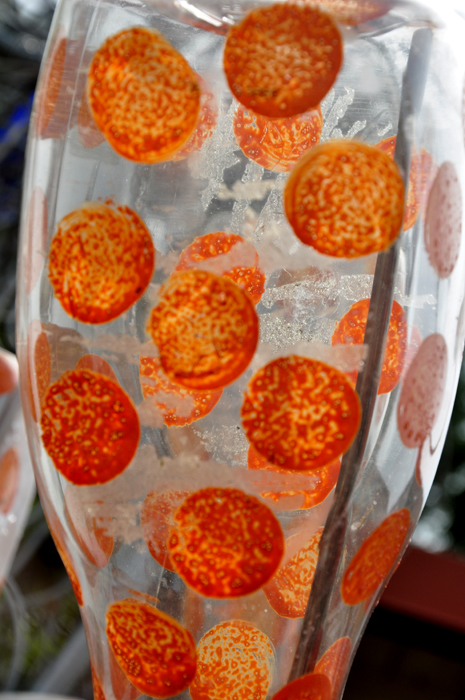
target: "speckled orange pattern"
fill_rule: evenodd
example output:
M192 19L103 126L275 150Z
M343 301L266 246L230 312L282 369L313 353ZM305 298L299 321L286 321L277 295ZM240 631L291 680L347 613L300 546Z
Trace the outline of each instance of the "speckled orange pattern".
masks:
M461 242L462 224L462 198L460 182L454 165L446 160L440 167L430 191L426 211L424 232L425 246L431 264L441 279L445 279L451 275L458 260Z
M234 96L246 107L261 115L276 118L295 116L317 106L334 83L342 62L342 40L339 32L329 15L315 8L291 3L283 3L256 9L248 13L241 23L233 27L228 34L224 55L224 69L229 86Z
M273 575L280 563L284 549L284 540L280 524L271 511L256 498L236 489L207 488L190 495L179 508L174 517L174 525L170 533L168 548L175 569L187 584L206 597L219 598L232 598L245 595L259 589Z
M218 109L216 99L206 82L200 75L195 74L201 91L200 102L200 111L198 121L195 129L185 145L172 156L170 160L177 161L182 160L199 150L203 145L213 134L217 125Z
M147 329L159 349L161 363L164 371L172 380L190 389L210 390L221 388L234 381L247 368L254 354L258 340L258 318L251 300L237 285L228 279L198 270L188 270L172 275L159 292L159 304L152 312Z
M207 632L200 641L197 648L197 673L189 689L192 700L265 700L273 677L274 651L270 641L266 635L250 623L240 620L233 620L218 624Z
M351 26L356 26L375 19L384 15L391 9L391 4L377 0L322 0L315 3L313 0L304 0L310 4L319 6L333 16L339 22Z
M78 361L75 367L76 370L90 370L108 377L117 383L119 382L116 375L110 364L103 358L94 354L89 353L82 356Z
M47 391L41 418L42 441L55 466L68 480L77 485L92 485L106 483L120 474L130 463L138 447L140 432L138 416L131 399L115 382L105 376L86 370L75 370L64 373Z
M196 653L194 641L190 633L172 618L151 605L128 598L109 605L106 616L106 629L107 637L117 661L131 683L143 693L156 698L166 698L175 696L187 688L195 675L196 667Z
M398 167L390 157L377 148L356 141L334 140L320 145L310 150L299 162L292 172L286 185L284 199L286 215L298 238L321 253L334 257L355 258L384 250L392 244L399 235L402 222L404 201L404 185Z
M101 684L91 664L92 686L93 686L94 700L106 700Z
M341 372L321 362L297 356L276 359L255 373L249 384L241 411L242 420L246 436L255 449L271 463L281 468L293 470L310 470L328 465L348 449L358 431L361 411L359 399L347 378Z
M133 27L108 38L97 51L91 64L88 77L88 101L96 123L115 150L121 155L136 162L153 163L167 158L183 146L192 134L197 124L200 106L200 90L194 73L187 62L158 31L142 27Z
M331 700L331 685L329 680L325 675L319 674L309 674L290 683L280 690L277 694L273 696L272 700Z
M146 544L153 558L163 567L176 573L176 569L171 560L168 548L168 542L170 530L173 524L173 520L174 514L178 509L181 504L190 494L186 491L171 491L173 492L161 493L154 492L148 494L143 502L140 517L140 522L143 535Z

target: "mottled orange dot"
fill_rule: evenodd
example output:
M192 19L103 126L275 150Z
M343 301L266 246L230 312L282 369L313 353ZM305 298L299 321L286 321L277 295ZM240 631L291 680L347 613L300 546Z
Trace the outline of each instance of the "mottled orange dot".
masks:
M0 395L12 392L18 384L18 364L14 354L0 348Z
M158 359L150 357L140 357L140 365L139 369L141 386L144 398L153 398L155 404L162 414L164 422L168 427L180 427L188 425L204 417L213 410L222 395L222 390L210 391L196 391L188 389L172 382L163 372Z
M230 279L248 294L255 305L259 303L265 287L265 275L259 266L259 256L253 245L245 240L240 235L221 232L215 232L196 238L181 254L175 272L191 269L201 269Z
M100 682L91 664L92 687L93 685L94 700L106 700L104 692Z
M51 244L49 260L49 278L57 298L70 316L84 323L95 324L107 323L115 319L136 303L144 293L152 277L155 263L155 251L150 234L144 223L136 213L127 206L111 207L105 204L91 202L85 204L65 217L58 223L56 232Z
M247 157L267 169L278 172L289 172L301 157L311 148L319 143L323 125L323 119L320 107L300 115L293 117L277 119L270 119L254 113L240 105L233 116L233 128L237 143Z
M272 578L265 585L263 589L270 604L277 614L285 618L300 618L304 617L309 599L318 560L319 544L324 528L320 527L306 545L297 552L292 558L279 568Z
M445 279L452 274L459 256L462 228L462 198L460 182L454 164L446 161L440 167L429 193L426 211L424 232L425 246L431 264L441 279Z
M284 551L284 539L280 524L271 511L256 498L236 489L206 488L188 496L174 515L174 525L170 532L168 547L172 562L177 572L189 586L206 597L217 598L232 598L249 594L257 590L269 580L279 565Z
M241 410L242 423L249 442L268 462L284 469L302 471L315 469L329 465L348 449L359 429L361 410L359 398L345 375L330 366L315 360L297 356L276 359L256 372L249 384Z
M0 512L7 514L10 510L12 506L18 489L20 473L20 460L18 452L15 447L9 447L0 458Z
M52 46L49 57L45 64L44 74L40 81L36 101L37 118L36 126L39 137L43 137L54 113L58 100L65 67L67 44L67 39L62 36L62 31L59 31Z
M331 685L329 679L324 675L315 673L304 676L288 684L273 696L272 700L331 700Z
M343 50L341 35L329 15L315 8L291 3L276 4L253 10L237 25L231 28L226 41L224 56L224 69L231 91L241 104L259 114L274 118L289 117L303 113L317 106L332 86L341 67Z
M113 537L107 534L107 528L105 522L97 514L93 514L80 499L79 494L72 485L68 485L65 491L64 498L64 509L66 518L72 534L82 552L92 564L98 568L105 568L107 565L112 554L114 543Z
M105 376L118 383L118 379L110 364L103 358L97 355L89 353L84 355L80 358L75 366L74 370L89 370Z
M208 631L199 642L197 649L197 673L189 689L192 700L265 700L273 679L274 651L271 643L267 636L256 627L249 623L241 620L231 620L217 625Z
M363 543L345 571L341 586L341 593L343 601L348 605L357 605L372 596L390 573L405 543L410 524L410 510L404 508L388 516L372 533Z
M351 26L356 26L371 21L380 17L387 13L392 8L389 3L378 0L322 0L315 3L311 0L310 4L315 4L323 9L333 16L339 22Z
M328 256L342 258L355 258L384 250L390 246L399 235L402 223L404 203L404 184L398 167L390 157L379 149L360 142L341 139L324 143L310 150L299 162L292 171L285 188L284 199L286 215L297 237L305 244Z
M174 523L174 514L189 494L187 491L174 491L165 493L149 493L143 503L140 518L141 527L144 539L153 558L163 567L176 573L176 569L171 560L168 548L168 542L170 530Z
M30 325L28 332L27 347L27 367L28 371L27 382L27 393L32 416L34 421L38 422L40 418L42 407L51 378L51 355L49 342L46 334L42 329L42 324L38 321L33 321Z
M389 393L396 387L402 375L407 347L407 325L405 311L397 301L393 301L379 386L377 394ZM364 299L353 304L350 309L339 321L332 337L332 345L344 344L349 345L363 345L369 309L370 299ZM355 386L357 378L357 371L347 375Z
M247 467L253 470L267 470L275 473L269 484L275 486L272 491L263 491L259 494L263 499L272 501L274 511L285 512L285 511L310 509L323 502L331 492L337 483L341 464L339 459L322 468L313 470L309 473L305 472L302 476L296 474L295 470L289 470L281 469L270 463L250 445L248 452ZM276 482L279 477L279 488L276 489Z
M185 145L170 158L174 161L179 161L198 151L208 139L212 137L216 127L218 114L218 109L215 97L204 79L199 75L195 73L201 93L200 100L200 112L196 128Z
M231 383L243 373L253 357L258 341L259 322L253 304L248 295L229 279L198 270L187 270L172 275L159 292L160 303L152 312L148 327L148 331L158 348L163 369L169 378L187 388L204 391L221 388Z
M200 89L194 72L186 61L158 31L144 27L132 27L108 38L95 54L89 70L87 92L89 104L96 123L114 149L121 155L135 162L153 163L166 159L183 146L192 134L197 124L200 106Z
M111 647L108 644L108 651L109 663L111 686L116 700L136 700L140 697L141 693L134 685L132 685L117 661Z
M350 660L352 647L351 641L349 637L342 637L334 642L328 650L323 655L315 666L315 673L326 675L330 679L332 689L331 696L331 700L339 700L341 691L343 687Z
M110 604L106 616L106 631L108 640L118 663L130 682L143 693L156 698L165 698L172 697L184 691L193 680L196 670L196 651L194 641L190 633L172 618L151 605L129 598Z
M102 375L86 370L74 370L65 373L49 387L45 399L41 417L42 441L55 466L70 482L81 486L107 483L124 471L134 456L139 443L140 427L136 410L129 396L112 380Z

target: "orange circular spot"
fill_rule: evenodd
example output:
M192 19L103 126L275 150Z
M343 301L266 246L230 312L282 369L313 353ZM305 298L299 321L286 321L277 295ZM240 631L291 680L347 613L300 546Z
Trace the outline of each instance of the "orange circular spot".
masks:
M357 605L372 596L390 573L401 551L406 539L410 524L410 511L406 507L392 514L385 519L364 542L346 569L341 586L341 593L343 601L348 605L352 606Z
M277 614L285 618L302 618L305 614L312 586L318 558L319 544L324 528L320 527L315 534L303 548L284 565L280 567L276 573L263 588L268 601Z
M275 119L268 119L252 112L239 105L234 115L233 122L234 133L239 146L247 157L267 169L279 172L289 172L306 151L319 143L322 131L323 121L321 110L319 106L313 110L294 117Z
M360 401L349 381L341 372L319 361L297 356L276 359L255 373L249 385L241 411L243 426L249 442L269 462L283 469L303 471L327 466L348 449L359 428L361 412Z
M108 651L111 686L116 700L136 700L140 697L141 693L135 686L130 683L116 659L111 647L108 645Z
M190 685L196 670L196 653L194 641L190 633L172 618L151 605L129 598L112 604L108 607L106 617L106 634L113 652L121 668L131 683L143 693L156 698L172 697L182 692Z
M387 13L391 8L390 4L376 0L322 0L316 4L333 16L339 22L351 26L356 26L371 21L380 17Z
M218 624L207 632L200 641L197 648L197 673L189 689L192 700L224 700L228 699L241 700L265 700L273 678L274 652L271 642L266 635L250 623L240 620L233 620Z
M105 376L109 378L116 383L119 383L116 375L110 364L103 358L97 355L88 353L82 356L78 361L74 369L77 370L89 370Z
M0 458L0 510L3 514L7 514L10 510L12 506L18 489L20 472L20 461L17 449L11 446Z
M178 161L186 158L193 153L197 152L209 138L213 135L217 123L218 109L215 97L205 81L200 75L195 74L201 91L200 102L200 112L198 121L195 130L185 145L178 151L174 155L170 160Z
M162 567L176 573L176 569L171 560L168 548L168 542L170 530L174 522L173 520L174 514L185 499L189 495L188 492L170 492L166 493L152 493L148 494L143 503L140 518L141 527L144 538L151 555Z
M110 322L130 308L144 293L153 275L155 260L155 252L149 231L138 215L127 206L113 208L104 204L92 202L85 204L62 219L59 223L51 244L49 262L49 277L56 296L67 313L72 317L84 323L99 324Z
M80 141L83 147L89 149L95 148L105 141L105 138L101 131L97 128L88 104L87 94L84 92L82 96L78 115L77 128Z
M256 498L236 489L207 488L190 495L176 511L168 543L168 547L171 559L177 572L189 586L206 597L217 598L232 598L249 594L259 589L273 575L280 563L284 549L284 540L280 524L271 511Z
M235 282L240 288L247 292L254 304L258 304L264 291L265 281L265 275L259 266L259 256L253 245L245 240L239 235L222 232L215 232L196 238L181 254L175 272L191 269L203 269L219 276L223 276Z
M383 362L380 381L377 394L389 393L396 387L402 374L407 346L407 324L404 310L397 301L393 301ZM369 309L370 299L364 299L352 305L350 309L340 320L332 337L332 345L344 344L351 345L363 345ZM357 372L347 373L348 378L355 385L357 377Z
M48 209L47 200L41 186L36 186L31 195L28 206L26 218L26 225L27 247L25 251L26 255L23 266L24 272L24 280L26 293L30 294L37 283L44 265L48 231Z
M412 154L410 168L409 185L405 207L403 229L405 231L411 228L416 222L419 213L423 205L432 180L435 167L431 155L423 148L420 155L414 152ZM394 136L383 140L375 146L393 158L394 156L397 136Z
M170 427L188 425L204 417L213 410L221 397L222 390L210 391L195 391L187 389L169 380L162 370L158 358L141 357L139 370L142 391L144 398L154 397L154 403L161 411L165 424Z
M194 73L187 62L158 31L144 27L132 27L108 38L95 54L90 67L88 78L88 101L96 123L114 149L121 155L133 161L147 163L154 163L169 157L185 144L195 129L200 107L200 90Z
M48 59L45 64L45 70L43 78L40 82L37 98L37 131L39 136L43 137L54 113L58 100L63 77L66 58L67 39L61 36L60 30L53 43Z
M93 685L94 700L106 700L101 684L91 664L92 687Z
M251 361L258 342L259 321L253 305L247 294L230 280L199 270L188 270L172 275L159 292L160 302L151 315L148 330L159 349L162 368L169 378L190 389L205 390L219 389L231 383L243 373Z
M324 674L329 678L332 687L331 700L339 700L341 691L343 687L350 660L352 645L349 637L343 637L335 641L320 659L315 667L315 673Z
M280 690L277 694L273 696L272 700L331 700L331 685L329 679L324 675L315 673L304 676L290 683Z
M50 347L46 333L42 329L42 325L37 321L33 321L30 326L28 334L27 365L28 370L27 385L27 392L33 420L37 422L40 418L42 407L51 378L51 356Z
M224 68L231 91L241 104L259 114L274 118L289 117L303 113L317 106L332 86L341 67L343 51L341 35L330 17L316 8L287 3L255 9L249 12L240 24L231 28L226 41L224 56Z
M460 248L462 227L462 197L460 184L455 167L451 162L444 162L440 167L429 194L426 212L424 233L425 245L431 264L440 278L445 279L451 275L457 262Z
M131 400L118 384L104 376L87 370L74 370L65 373L47 390L41 419L42 441L55 466L70 482L81 486L107 483L124 471L133 458L139 443L140 427L136 410Z
M412 361L404 380L397 410L397 419L401 440L409 448L421 447L423 443L432 430L439 414L444 394L447 374L447 346L442 334L432 334L423 341L416 355Z
M0 395L12 392L16 387L18 383L18 364L14 354L0 348Z
M334 257L355 258L384 250L392 244L399 235L402 222L404 199L404 184L398 168L392 159L377 148L359 142L340 139L328 142L311 149L299 162L291 173L285 189L284 200L286 215L296 235L303 243L313 247L319 252Z
M336 484L338 479L341 463L339 459L322 468L313 470L310 474L306 473L301 482L298 475L292 470L281 469L270 463L250 445L248 452L248 468L254 470L267 470L279 475L279 489L260 493L261 498L272 500L274 510L283 511L306 509L312 508L325 500ZM273 478L269 485L275 484L277 476Z
M65 489L64 500L64 506L65 516L71 531L79 547L83 553L92 564L98 568L105 568L107 565L112 554L114 545L114 539L107 534L107 529L104 522L97 515L93 515L85 506L80 499L74 487L70 485Z

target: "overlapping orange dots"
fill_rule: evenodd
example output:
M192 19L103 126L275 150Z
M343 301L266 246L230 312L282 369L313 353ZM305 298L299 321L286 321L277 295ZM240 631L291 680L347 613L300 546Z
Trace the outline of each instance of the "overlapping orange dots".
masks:
M252 244L246 241L239 235L222 232L215 232L196 238L181 254L175 270L177 272L189 269L202 269L230 279L242 289L247 292L254 304L258 304L264 291L265 275L259 266L259 256Z
M277 614L285 618L300 618L304 617L309 599L318 560L319 544L324 528L320 527L306 545L284 565L280 567L276 573L263 588L268 601Z
M281 469L270 463L250 445L248 452L248 469L268 470L280 475L279 490L267 491L259 493L262 498L271 500L275 511L286 511L312 508L324 501L337 483L341 463L339 459L322 468L314 470L310 473L305 473L305 483L301 482L294 471ZM275 484L275 477L271 483Z
M356 26L378 18L382 16L388 12L391 6L387 3L374 0L322 0L316 4L324 9L334 17L337 21L350 26Z
M352 645L349 637L342 637L334 642L328 650L323 655L315 666L315 673L326 675L330 679L332 689L331 696L331 700L339 700L341 691L344 683L350 660Z
M411 228L415 223L421 210L433 177L433 172L435 168L431 155L423 148L420 155L414 152L411 158L409 184L405 207L403 229L405 231ZM383 140L375 146L394 158L397 137L395 136Z
M18 451L15 447L9 447L0 458L0 512L7 514L10 510L12 506L18 489L20 472L20 463Z
M157 358L141 357L139 370L142 391L144 398L153 398L155 404L162 413L164 422L168 427L189 425L195 421L199 420L211 412L221 397L223 390L207 391L196 391L188 389L172 382L164 373Z
M118 380L116 375L110 364L102 357L94 354L89 353L82 356L78 361L75 367L76 370L90 370L99 374L101 374L111 379L118 384Z
M207 390L219 389L231 383L244 372L253 357L258 341L258 318L251 300L237 285L228 279L201 270L188 270L172 275L159 292L160 302L152 312L148 330L159 349L162 368L169 378L190 389Z
M246 436L255 449L269 462L284 469L302 471L320 468L330 464L348 449L359 428L361 411L359 399L347 378L339 371L319 361L297 356L276 359L255 373L249 385L241 411L242 420Z
M67 39L62 37L60 30L55 38L51 51L51 54L47 62L44 76L40 83L37 101L37 131L40 137L44 137L46 129L51 120L58 101L65 66L67 43Z
M44 399L51 380L51 356L50 347L46 333L42 329L42 325L37 321L33 321L30 326L28 334L27 364L28 370L28 377L27 390L31 412L34 421L39 421Z
M132 684L143 693L156 698L165 698L172 697L184 691L193 680L196 669L196 651L194 641L190 633L172 618L151 605L128 598L109 605L106 616L106 633L112 650L121 668Z
M447 373L447 346L442 334L432 334L423 341L416 355L412 361L404 380L397 410L397 422L402 442L409 448L421 447L423 443L431 432L438 417L444 395Z
M168 543L170 528L173 524L173 516L181 504L189 494L183 490L182 492L175 491L164 493L152 493L148 494L143 503L140 518L141 527L144 538L151 555L161 566L176 573L176 569L172 563L168 549Z
M55 295L67 313L74 318L84 323L99 324L110 322L130 308L144 293L152 277L155 263L155 252L150 234L140 217L127 206L113 207L101 203L91 202L85 204L62 219L59 223L51 244L49 260L49 276Z
M129 396L112 380L102 375L86 370L75 370L64 373L47 391L41 418L42 438L44 446L55 466L70 482L81 486L107 483L124 471L133 458L139 444L140 426L136 410Z
M295 117L276 119L269 119L254 113L240 105L236 110L233 120L233 128L238 145L247 157L267 169L278 172L289 172L306 151L319 143L323 125L323 119L320 107Z
M381 374L378 390L378 394L390 393L396 386L402 374L407 347L407 325L405 311L397 301L393 301ZM349 345L363 345L369 309L370 299L364 299L353 304L350 309L340 320L332 337L332 345L344 344ZM357 378L357 372L348 374L354 386Z
M224 69L231 91L241 104L259 114L274 118L289 117L303 113L317 106L332 86L341 67L343 50L340 33L330 17L316 8L292 3L284 3L256 9L248 13L241 23L232 28L227 37L224 54Z
M340 139L324 143L310 150L293 169L285 189L284 200L286 215L297 237L304 243L329 256L351 259L382 251L389 247L399 235L402 222L404 203L404 184L398 167L390 157L379 149L360 142Z
M78 494L73 486L69 485L65 490L64 499L64 508L67 521L71 531L75 538L78 545L83 553L92 564L98 568L106 568L112 553L114 545L114 540L112 536L107 534L107 528L104 521L89 511L82 502Z
M346 569L341 586L342 599L347 605L354 606L366 600L372 596L390 573L405 543L410 524L410 510L404 508L388 516L372 533L364 542Z
M458 259L461 241L462 223L462 198L460 182L454 165L450 162L444 162L440 167L430 191L426 210L424 234L425 240L425 245L431 264L441 279L445 279L451 275Z
M88 75L88 101L95 121L113 148L121 155L133 161L147 163L154 163L169 157L184 145L196 128L200 105L200 91L196 76L186 61L158 31L144 27L132 27L108 38L94 55Z
M201 91L200 102L200 112L196 128L185 145L172 156L171 160L176 161L181 160L198 151L203 145L213 134L216 126L218 114L218 109L215 97L205 81L200 75L195 74Z
M218 624L207 632L200 641L197 648L197 673L189 689L192 700L224 700L228 699L241 700L265 700L273 677L274 651L270 641L266 635L250 623L240 620L233 620Z
M257 499L237 489L205 488L190 495L179 508L174 517L174 525L171 530L168 545L171 560L177 572L189 586L206 597L217 598L233 598L255 592L267 582L279 566L284 550L284 539L280 524L271 511Z
M315 673L304 676L288 684L273 696L272 700L331 700L331 685L329 679L324 675Z

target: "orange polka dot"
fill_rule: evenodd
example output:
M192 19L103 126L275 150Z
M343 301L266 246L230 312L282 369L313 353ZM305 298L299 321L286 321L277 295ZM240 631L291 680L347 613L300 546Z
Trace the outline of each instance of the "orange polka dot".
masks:
M26 218L27 256L24 260L24 275L25 289L27 294L31 293L38 281L44 265L48 231L48 209L47 200L41 187L36 186L31 195L28 206Z
M319 6L333 16L339 22L351 26L356 26L371 21L380 17L387 13L391 8L390 4L376 0L322 0L316 3ZM316 4L311 2L310 4Z
M196 669L196 651L194 641L190 633L172 618L151 605L129 598L109 605L106 616L106 634L113 652L121 668L131 683L143 693L156 698L165 698L172 697L184 691L193 680Z
M271 511L257 499L236 489L207 488L190 495L179 508L175 514L168 544L169 553L175 569L187 584L202 595L213 598L232 598L249 594L259 589L275 572L283 556L284 542L281 526Z
M272 700L331 700L331 685L329 680L325 675L319 674L309 674L290 683L280 690L277 694L273 696Z
M377 394L389 393L396 387L402 374L407 346L407 326L405 312L398 302L393 301L383 362L380 381ZM339 322L332 337L332 345L344 344L351 345L363 345L369 309L370 299L364 299L352 305L350 309ZM353 372L347 375L355 386L357 378L357 372Z
M158 31L142 27L133 27L108 38L95 54L90 67L88 78L88 101L96 123L114 149L121 155L133 161L147 163L154 163L167 158L183 146L192 134L197 124L200 106L200 90L194 73L187 62Z
M34 421L39 421L43 403L51 378L51 356L50 347L46 333L42 329L42 325L37 321L33 321L30 325L28 333L27 366L28 370L27 385L27 393L32 416Z
M92 202L85 204L62 219L59 223L51 244L49 262L49 276L55 295L67 313L72 317L84 323L99 324L110 322L130 308L144 293L153 275L155 260L155 252L149 231L138 215L128 207L124 206L114 208L104 204Z
M136 700L140 697L141 693L135 686L131 684L118 663L110 646L108 644L108 651L111 686L116 700Z
M178 161L186 158L193 153L197 152L209 138L213 135L217 123L218 109L215 97L205 81L200 75L195 74L201 91L200 102L200 112L196 128L185 145L172 156L171 160Z
M277 614L285 618L300 618L304 617L309 599L318 560L319 544L324 528L320 527L306 545L284 565L280 567L273 577L263 588L268 601Z
M168 542L170 530L174 523L174 514L189 494L185 491L164 493L149 493L143 502L140 519L143 536L152 557L163 567L176 573L176 569L171 560L168 548Z
M385 519L364 542L346 569L341 586L341 593L343 601L348 605L352 606L357 605L372 596L390 573L401 551L406 539L410 524L410 511L405 508L392 514Z
M303 471L323 467L331 463L348 449L359 428L361 411L359 398L345 376L337 370L321 362L297 356L276 359L255 373L249 385L241 411L242 421L247 438L253 446L268 462L284 469Z
M89 370L105 376L118 384L118 380L116 375L110 364L103 358L94 354L84 354L78 361L75 367L75 370Z
M313 247L319 252L332 257L355 258L384 250L390 246L399 235L402 221L404 200L404 185L399 169L392 159L377 148L356 141L334 140L320 145L310 150L299 162L290 175L285 190L284 199L286 215L296 235L303 243Z
M92 687L93 685L94 700L106 700L101 684L91 664Z
M162 413L164 422L168 427L189 425L209 414L217 404L222 394L222 390L210 391L193 391L172 382L163 372L158 359L149 357L141 357L139 370L142 392L145 399L153 397L155 404Z
M45 71L43 77L40 81L37 98L37 116L36 126L39 137L44 137L44 133L51 120L58 102L59 95L65 67L67 44L67 39L61 36L62 32L59 31L55 39L48 59L45 64Z
M460 182L454 164L446 161L440 167L430 191L426 211L424 232L425 246L431 264L441 279L445 279L452 274L459 256L462 228L462 198Z
M0 348L0 395L12 392L18 386L18 364L14 354Z
M20 472L20 461L18 452L15 447L11 447L0 457L0 512L6 515L11 509L18 489Z
M240 105L236 110L233 120L233 127L236 140L241 149L247 157L267 169L278 172L289 172L306 151L319 143L322 131L323 121L320 107L295 117L276 119L269 119L254 113Z
M107 483L124 471L133 458L139 444L140 428L136 410L130 398L116 383L104 376L87 370L74 370L65 373L47 390L41 419L42 441L55 466L70 482L81 486Z
M351 641L349 637L342 637L334 642L328 650L323 655L315 666L315 673L326 675L330 680L332 689L331 696L331 700L339 700L341 691L343 687L350 661L352 646Z
M172 276L159 292L160 302L151 315L148 330L159 350L162 367L169 378L190 389L205 390L219 389L231 383L244 372L253 357L258 341L258 319L252 301L238 286L229 280L204 271L186 270Z
M96 515L94 515L87 509L73 486L68 485L65 491L64 498L64 505L65 515L72 534L82 552L92 564L98 568L106 568L113 551L114 543L113 537L107 534L107 528L104 521Z
M241 104L259 114L274 118L289 117L303 113L317 106L330 89L336 78L342 63L342 40L339 32L330 17L316 8L287 3L255 9L248 13L241 23L232 28L227 37L224 54L224 68L231 91Z
M274 650L268 637L256 627L249 623L241 620L233 620L218 624L207 632L200 641L197 648L197 673L189 689L192 700L224 700L228 699L241 700L265 700L272 681L274 662Z
M259 266L259 256L253 245L245 240L239 235L222 232L215 232L196 238L181 254L175 272L191 269L202 269L230 279L248 294L255 305L258 304L264 291L265 281L265 275Z

